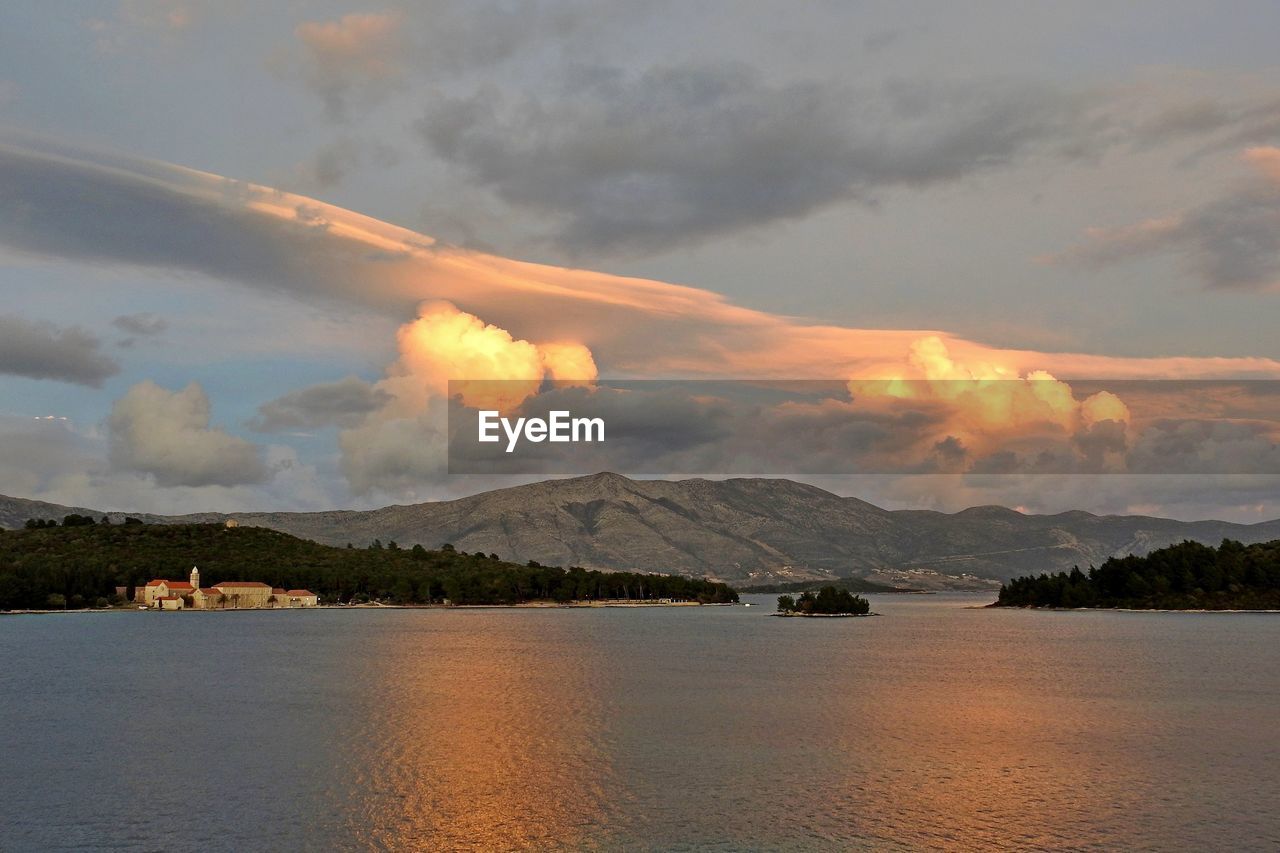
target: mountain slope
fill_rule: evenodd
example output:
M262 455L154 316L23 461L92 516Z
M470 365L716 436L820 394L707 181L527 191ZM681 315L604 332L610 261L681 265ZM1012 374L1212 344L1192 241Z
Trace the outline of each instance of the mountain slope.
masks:
M447 541L466 551L496 552L505 558L593 568L636 569L765 582L831 575L857 575L893 583L923 580L919 572L1006 579L1023 574L1096 564L1111 556L1146 552L1186 539L1215 544L1225 537L1252 543L1280 538L1280 520L1247 526L1219 521L1186 522L1139 516L1097 516L1082 512L1030 516L1000 507L976 507L952 514L927 511L890 511L805 484L781 479L638 481L608 473L506 488L454 500L358 511L204 514L172 517L134 514L153 522L212 522L234 517L245 524L272 528L327 544L366 544L375 538L431 548ZM58 517L69 512L104 513L0 497L0 525L15 527L28 517ZM123 513L107 513L116 521Z

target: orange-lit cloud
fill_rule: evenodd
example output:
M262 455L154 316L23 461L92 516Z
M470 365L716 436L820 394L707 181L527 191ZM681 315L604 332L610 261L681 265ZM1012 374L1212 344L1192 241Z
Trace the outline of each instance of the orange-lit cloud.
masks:
M0 210L0 244L82 261L185 269L302 299L353 302L403 319L423 301L444 300L509 332L517 340L574 342L588 348L603 375L774 378L874 378L910 362L916 342L935 337L955 362L1020 376L1042 369L1060 378L1280 377L1280 362L1269 358L1160 357L1146 358L1004 349L935 330L858 329L781 316L735 305L714 292L677 284L518 261L438 243L424 235L305 197L165 164L73 152L0 146L0 168L17 203ZM78 205L72 213L50 193L50 187L75 186ZM177 250L188 244L205 247L195 255ZM118 223L120 209L131 211L129 223Z
M303 54L304 76L309 86L322 98L330 117L343 118L350 101L357 98L370 101L380 98L398 82L403 70L401 64L406 47L401 38L402 15L396 12L347 14L337 20L303 22L296 27L295 35Z
M542 345L514 338L509 332L439 300L421 305L418 318L400 327L397 336L399 358L387 368L386 376L374 385L373 391L383 396L384 405L366 415L362 423L339 434L345 474L358 493L391 482L407 485L438 476L443 465L448 393L457 395L466 406L509 411L537 392L544 379L590 382L598 375L590 350L578 343L560 341Z
M1243 155L1244 159L1273 181L1280 185L1280 147L1270 146L1259 146L1246 149Z
M1123 432L1130 420L1129 410L1120 398L1109 392L1096 392L1079 400L1068 383L1041 369L1022 372L995 357L968 363L955 359L940 336L927 336L914 342L902 366L881 365L874 379L853 379L848 385L856 406L894 412L894 400L928 405L936 421L928 432L922 433L923 444L910 449L919 457L921 446L944 446L980 457L1010 449L1022 438L1048 433L1066 437L1088 431L1104 421L1112 421Z

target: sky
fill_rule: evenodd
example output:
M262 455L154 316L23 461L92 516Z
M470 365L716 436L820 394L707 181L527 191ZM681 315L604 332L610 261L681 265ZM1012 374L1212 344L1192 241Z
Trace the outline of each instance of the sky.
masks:
M804 476L808 481L887 506L949 509L996 502L1032 511L1132 512L1253 521L1280 516L1276 417L1238 401L1148 406L1085 380L1280 379L1280 69L1274 60L1275 4L1136 3L468 3L356 4L112 1L4 4L0 21L0 493L105 509L166 511L360 508L456 496L522 479L448 475L440 423L447 379L764 378L838 380L848 396L777 426L801 449L831 416L893 430L895 452L960 453L960 469L915 468L912 476ZM1030 435L1076 457L1067 469L1001 461ZM1007 419L994 431L962 384L995 380ZM904 400L860 382L888 379L934 383ZM826 432L814 452L884 452ZM694 430L707 413L676 405L660 410Z

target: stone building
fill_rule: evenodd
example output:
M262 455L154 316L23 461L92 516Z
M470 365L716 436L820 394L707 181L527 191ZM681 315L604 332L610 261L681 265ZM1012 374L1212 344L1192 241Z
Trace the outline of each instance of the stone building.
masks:
M199 588L192 595L192 606L196 609L215 609L220 607L222 602L223 596L216 588Z
M180 598L191 595L195 589L192 583L188 582L157 579L149 582L138 591L138 601L148 607L157 606L155 602L159 599L174 596Z
M310 591L303 589L288 590L285 594L288 607L313 607L318 606L318 596Z
M213 587L224 596L224 607L237 609L244 608L264 608L272 606L272 586L259 582L224 582Z
M234 581L217 584L212 587L201 587L199 570L193 566L189 581L153 580L137 590L135 600L146 606L161 609L182 609L187 602L194 609L250 609L318 606L318 596L305 589L287 590L259 582ZM176 599L177 606L171 602Z

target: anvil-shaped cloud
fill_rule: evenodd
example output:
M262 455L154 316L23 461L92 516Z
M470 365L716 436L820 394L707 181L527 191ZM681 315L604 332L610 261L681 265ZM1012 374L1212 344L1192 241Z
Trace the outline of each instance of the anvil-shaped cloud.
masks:
M889 378L908 365L921 340L935 338L955 362L981 374L1014 378L1044 369L1059 377L1111 378L1280 377L1280 361L1264 358L1161 357L1139 358L1002 349L933 330L858 329L817 323L736 306L712 291L669 283L518 261L442 244L422 234L308 198L178 166L71 148L46 141L0 144L0 244L19 251L79 261L192 272L309 301L339 299L408 320L424 301L445 300L525 341L566 342L586 347L603 376Z

